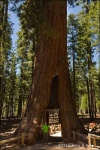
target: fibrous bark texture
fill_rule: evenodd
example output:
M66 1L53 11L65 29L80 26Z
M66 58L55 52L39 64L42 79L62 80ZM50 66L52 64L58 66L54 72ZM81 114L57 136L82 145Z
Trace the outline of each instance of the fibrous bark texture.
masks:
M61 125L62 126L63 138L68 138L66 139L70 140L70 131L74 128L80 128L81 126L77 117L77 115L75 109L74 101L72 99L72 94L71 90L69 72L68 68L67 55L67 50L66 46L67 40L67 33L66 28L67 30L66 21L66 1L59 0L57 1L52 1L48 0L44 2L45 7L44 12L45 10L45 30L42 28L43 29L41 33L41 39L39 43L35 52L34 65L34 74L33 81L31 89L29 96L28 101L26 112L20 127L20 132L24 132L25 134L25 140L28 144L32 144L35 142L37 135L37 129L38 131L37 124L41 124L41 120L44 109L49 108L59 108Z

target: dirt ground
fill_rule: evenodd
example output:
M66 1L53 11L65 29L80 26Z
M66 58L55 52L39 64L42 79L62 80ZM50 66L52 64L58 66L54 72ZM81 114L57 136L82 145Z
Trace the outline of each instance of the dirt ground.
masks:
M87 150L85 149L90 150L100 150L96 148L90 148L86 145L80 145L77 143L70 143L64 144L62 139L61 134L59 131L58 133L54 134L53 135L49 137L49 141L48 145L43 144L43 140L42 139L38 140L36 144L32 146L28 146L24 145L24 147L18 146L18 144L17 143L11 144L7 144L0 148L2 150L66 150L64 149L69 150ZM0 141L11 138L14 132L18 126L18 125L20 121L13 121L11 122L3 122L0 126Z

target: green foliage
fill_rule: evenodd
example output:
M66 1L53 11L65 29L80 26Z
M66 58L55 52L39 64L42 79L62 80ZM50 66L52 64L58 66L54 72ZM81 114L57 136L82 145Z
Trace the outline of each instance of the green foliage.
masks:
M81 103L80 108L84 110L86 110L88 108L88 104L86 103L88 103L87 94L83 94L85 95L82 95L81 99Z
M12 30L12 23L10 21L8 13L8 5L9 1L8 0L6 1L1 1L0 10L0 24L1 22L0 27L0 57L1 55L0 62L0 71L1 69L0 76L0 117L1 119L2 109L3 105L7 98L8 101L8 95L6 93L6 86L8 78L8 76L6 76L10 73L8 73L9 61L9 55L11 51L12 42L11 38Z
M96 86L99 81L97 78L98 70L96 67L96 63L94 60L95 53L98 52L99 35L97 31L99 30L98 13L98 3L100 2L92 2L88 7L89 11L87 15L86 10L86 5L83 9L78 15L70 14L68 17L68 23L67 28L68 26L68 52L69 62L70 72L72 83L72 87L75 88L76 94L76 103L77 107L84 107L85 109L85 104L86 98L84 98L87 93L87 77L90 79L92 79L93 89L92 89L95 96L97 106L98 108L98 91L100 88ZM74 75L75 78L73 78L73 73ZM75 82L75 87L73 85Z
M30 86L32 81L33 71L33 64L34 48L34 41L33 43L34 38L32 39L30 38L29 40L29 36L27 39L24 33L24 31L21 27L21 29L18 33L17 49L18 60L19 68L19 73L18 71L19 77L19 93L18 108L18 115L21 116L22 109L26 103L27 98L29 91Z
M18 99L17 94L18 94L17 91L17 84L16 69L16 65L17 61L16 60L16 56L15 52L12 51L9 56L9 59L8 60L6 69L5 74L6 81L5 88L4 102L3 109L3 115L6 116L10 116L16 114L17 110L16 111L17 106L16 108L17 102L17 97Z

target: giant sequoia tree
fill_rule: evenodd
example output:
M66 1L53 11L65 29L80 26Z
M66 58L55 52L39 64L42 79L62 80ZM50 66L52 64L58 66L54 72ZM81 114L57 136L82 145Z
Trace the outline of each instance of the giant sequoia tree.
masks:
M20 132L25 134L25 139L26 143L31 144L35 142L37 135L37 124L40 124L43 115L44 109L49 108L53 109L54 108L59 108L60 116L60 120L62 128L63 134L63 138L67 138L67 141L71 139L70 135L70 131L73 129L77 128L81 130L83 129L83 128L78 119L77 114L75 109L74 100L72 99L72 95L71 88L69 72L67 58L67 51L66 44L67 40L66 39L67 35L66 26L66 1L58 0L60 1L47 1L45 0L43 4L45 17L45 23L40 26L39 38L37 46L35 51L34 64L34 73L32 85L29 95L28 100L26 111L23 119L20 125Z

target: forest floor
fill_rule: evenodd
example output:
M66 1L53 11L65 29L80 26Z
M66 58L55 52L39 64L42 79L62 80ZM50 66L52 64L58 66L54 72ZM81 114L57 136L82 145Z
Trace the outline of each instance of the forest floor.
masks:
M18 146L17 143L11 144L8 145L7 143L3 148L2 146L1 150L3 149L8 150L66 150L64 149L69 150L86 150L84 149L91 150L99 150L96 148L88 148L86 144L84 148L84 145L82 145L80 146L79 144L75 143L70 143L64 144L61 136L61 132L57 132L57 133L52 135L52 136L49 137L49 143L47 144L43 144L43 140L41 139L36 141L38 142L35 145L31 146L26 146L26 145L23 147ZM5 122L1 123L0 128L0 141L7 139L10 139L8 138L12 137L13 134L16 129L17 128L20 121L12 121L10 122Z

